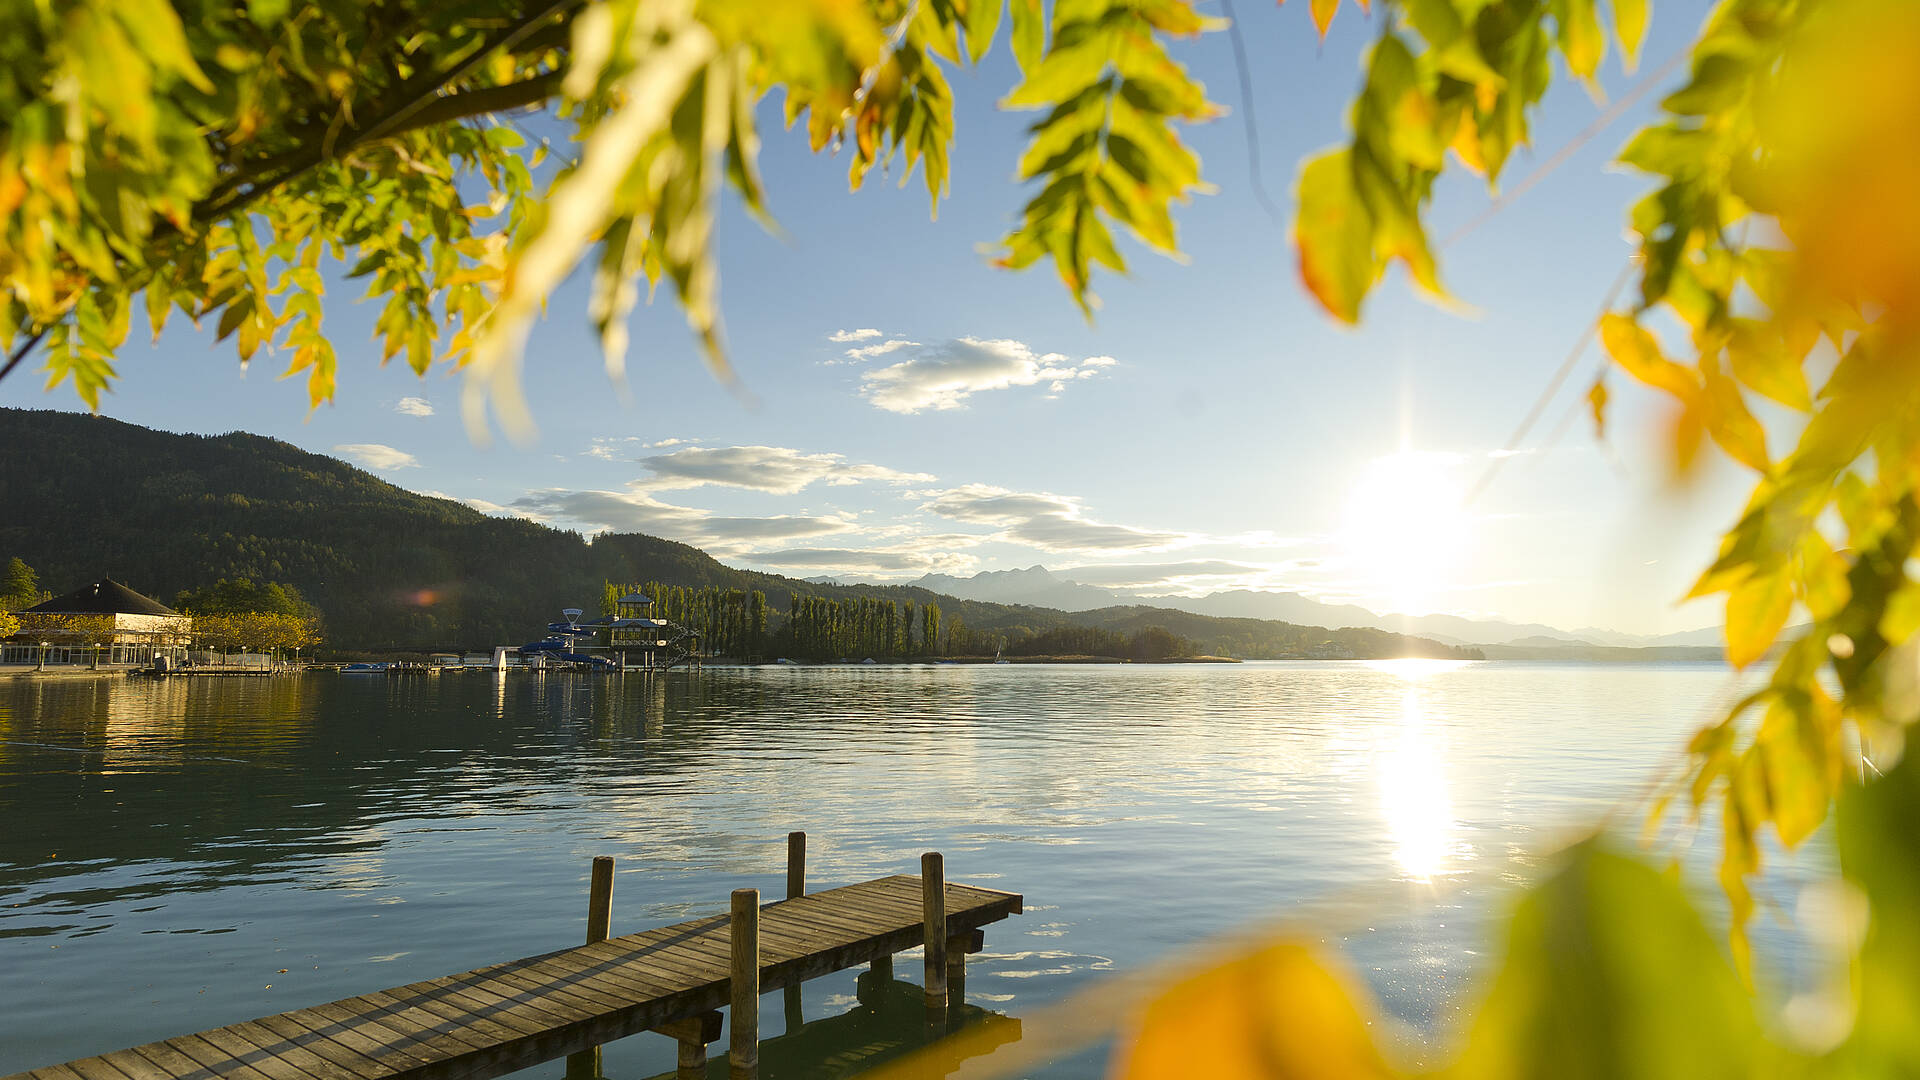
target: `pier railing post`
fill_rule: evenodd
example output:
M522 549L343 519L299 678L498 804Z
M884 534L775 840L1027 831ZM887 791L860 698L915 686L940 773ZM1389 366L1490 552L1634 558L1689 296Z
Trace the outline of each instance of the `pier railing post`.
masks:
M925 971L925 1001L929 1009L944 1009L947 1001L947 935L943 856L937 852L929 852L922 855Z
M590 883L586 944L591 945L607 940L610 935L611 900L613 884L614 858L607 856L598 856L593 859ZM567 1056L566 1071L567 1080L598 1080L602 1075L602 1048L597 1046Z
M788 834L788 857L786 891L786 899L793 899L805 895L806 861L806 833L802 831L793 831Z
M759 892L755 889L740 889L732 891L730 928L731 950L729 1040L729 1080L758 1080L758 1001L760 993L759 932Z
M788 855L786 889L786 898L790 900L806 895L806 833L802 831L793 831L788 834ZM785 989L783 996L785 1030L790 1034L798 1030L804 1023L802 989L797 982Z

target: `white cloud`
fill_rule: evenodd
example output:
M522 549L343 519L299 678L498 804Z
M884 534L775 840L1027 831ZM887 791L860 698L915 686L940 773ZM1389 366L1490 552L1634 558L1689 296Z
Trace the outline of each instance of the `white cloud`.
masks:
M464 497L436 490L425 490L416 493L427 497L446 500L462 504L486 514L501 516L531 517L512 508L478 498Z
M332 451L367 469L389 471L418 466L418 461L412 454L381 444L344 444L333 446Z
M828 336L828 340L835 343L845 343L862 341L880 337L883 332L874 328L844 329L835 331Z
M738 556L738 561L779 571L814 573L856 574L871 578L908 578L930 573L959 573L971 570L979 561L973 556L959 552L919 550L915 547L863 548L819 548L810 547L753 552Z
M1021 493L988 485L972 484L947 490L920 493L926 500L921 509L959 522L997 526L1002 530L996 538L1052 552L1132 550L1163 550L1192 543L1196 539L1192 534L1160 531L1104 523L1087 519L1078 499L1045 493Z
M404 415L416 417L425 417L434 415L435 411L434 406L425 398L410 396L399 400L395 407L395 411Z
M621 492L593 490L542 489L530 492L513 502L509 510L544 521L562 520L575 524L587 532L640 532L688 543L717 554L734 554L750 547L773 542L788 542L849 532L858 528L852 520L838 516L773 515L765 517L720 516L706 510L665 503L641 491Z
M1058 353L1038 354L1019 341L963 338L934 346L919 346L909 359L862 375L861 393L873 406L907 415L929 409L944 410L962 407L971 395L985 391L1045 384L1050 397L1059 393L1074 381L1090 378L1117 363L1112 357L1098 356L1076 361Z
M926 483L937 479L929 474L904 472L878 465L848 462L842 455L830 453L805 453L789 448L762 446L689 448L641 458L639 463L652 475L635 482L636 489L665 490L692 488L710 484L744 488L779 494L793 494L819 481L835 487L870 481L893 483Z
M851 348L843 352L844 359L827 361L828 364L862 363L904 348L920 346L919 342L903 339L889 339L876 344Z

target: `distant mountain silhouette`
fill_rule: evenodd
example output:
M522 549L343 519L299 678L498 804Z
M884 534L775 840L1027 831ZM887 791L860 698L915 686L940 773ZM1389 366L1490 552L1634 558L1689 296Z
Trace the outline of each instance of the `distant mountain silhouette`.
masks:
M1382 614L1352 604L1331 604L1290 592L1251 590L1222 591L1196 597L1158 596L1086 585L1037 565L1023 569L983 572L964 578L947 575L926 575L911 584L948 595L1001 604L1041 606L1074 612L1120 605L1154 606L1215 617L1264 619L1334 628L1360 627L1420 636L1453 644L1488 645L1519 643L1537 647L1595 645L1619 647L1666 646L1718 646L1722 639L1717 627L1664 635L1634 635L1590 628L1572 632L1540 624L1471 619L1447 614L1410 615Z
M1358 657L1459 654L1449 646L1371 629L1350 630L1269 620L1227 619L1110 602L1093 611L977 600L932 587L837 583L830 577L805 581L725 566L697 548L649 535L607 533L592 537L517 518L489 516L456 501L409 492L342 461L252 433L184 436L81 413L0 408L0 558L17 555L39 571L41 584L56 594L108 575L162 601L229 577L295 585L324 614L328 646L349 651L480 647L533 640L564 607L596 608L607 580L764 591L776 634L795 595L841 600L863 598L940 605L947 622L1016 639L1064 626L1090 626L1130 635L1156 625L1188 638L1203 652L1249 658L1299 656L1332 643Z

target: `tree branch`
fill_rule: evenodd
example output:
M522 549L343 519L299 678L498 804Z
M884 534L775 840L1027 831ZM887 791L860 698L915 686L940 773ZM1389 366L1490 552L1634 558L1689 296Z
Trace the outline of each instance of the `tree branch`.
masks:
M48 327L40 327L31 334L8 359L3 367L0 367L0 380L4 380L43 339L48 331Z
M456 94L442 93L449 87L473 74L490 55L501 49L511 49L529 41L545 42L543 23L580 5L585 0L551 0L534 12L486 40L468 56L446 68L418 75L401 83L394 91L395 101L375 111L369 124L335 139L331 157L341 158L363 144L433 123L532 102L515 100L486 110L476 108L435 119L419 120L418 115L445 99L483 93L496 87ZM223 217L328 160L319 140L255 164L257 180L234 177L194 207L192 220L205 221ZM545 75L508 86L538 83Z

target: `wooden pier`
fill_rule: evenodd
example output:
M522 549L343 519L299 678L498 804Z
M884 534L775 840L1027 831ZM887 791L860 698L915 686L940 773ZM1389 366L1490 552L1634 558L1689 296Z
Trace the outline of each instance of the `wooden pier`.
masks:
M933 1016L947 1011L949 987L964 978L964 956L982 948L984 926L1022 912L1021 895L945 882L941 855L923 855L921 876L891 876L810 894L804 891L804 833L789 836L788 899L762 904L757 890L735 890L730 912L620 937L610 937L612 859L596 859L590 892L588 944L15 1074L3 1080L481 1080L567 1056L569 1078L599 1076L598 1046L638 1032L656 1031L679 1041L678 1078L706 1077L707 1046L721 1037L721 1007L730 1009L728 1061L730 1080L753 1080L758 1074L759 994L867 963L873 980L891 980L893 955L920 945L925 948L924 1004ZM790 993L789 1018L799 1010Z

